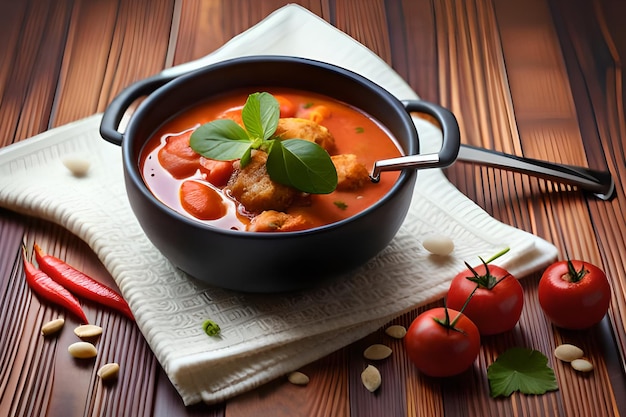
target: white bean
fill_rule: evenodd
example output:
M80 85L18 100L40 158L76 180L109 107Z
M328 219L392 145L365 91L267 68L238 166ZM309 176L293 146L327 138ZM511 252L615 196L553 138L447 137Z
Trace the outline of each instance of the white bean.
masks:
M385 345L379 344L374 344L365 349L363 354L366 359L375 360L382 360L388 358L392 353L392 349Z
M582 349L574 345L570 344L560 344L554 351L555 357L562 361L567 362L572 362L572 361L583 357L584 353Z
M74 332L78 337L83 339L88 338L92 338L102 335L103 330L100 326L89 324L81 325L75 328Z
M407 332L405 327L401 325L392 325L385 329L385 333L391 337L398 339L402 339L406 334L406 332Z
M433 234L434 235L427 236L422 242L423 247L428 251L435 255L446 256L450 254L454 249L454 243L452 239L447 236L443 235Z
M295 385L301 385L303 386L308 384L309 382L309 377L305 374L301 372L297 371L296 371L289 374L288 377L289 382L290 382Z
M571 362L571 364L572 368L580 372L589 372L593 370L593 364L589 361L585 359L579 358L581 359L576 359Z
M54 334L58 332L63 328L64 324L64 319L62 318L58 318L45 323L41 328L41 332L43 336L48 336Z
M98 377L100 377L103 381L107 381L112 380L117 378L119 373L120 368L119 364L115 363L107 363L100 368L97 372Z
M369 392L373 392L377 390L380 386L382 381L381 375L378 369L372 365L368 365L362 373L361 378L363 384Z
M67 156L62 159L62 162L65 166L74 176L79 177L85 177L90 167L90 161L84 158L76 156Z
M68 351L70 355L76 358L83 359L87 359L95 357L97 354L97 350L93 344L86 342L77 342L72 344L68 347Z

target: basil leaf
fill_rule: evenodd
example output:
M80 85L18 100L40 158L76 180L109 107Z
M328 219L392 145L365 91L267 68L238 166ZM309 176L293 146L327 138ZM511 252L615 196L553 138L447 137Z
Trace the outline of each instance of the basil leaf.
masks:
M243 168L248 165L251 160L251 153L253 148L251 147L249 147L242 156L240 160L240 167Z
M217 160L233 160L241 158L251 146L251 142L245 130L235 122L229 119L219 119L212 122L204 124L194 131L190 138L190 147L196 152L207 158Z
M269 139L273 134L277 127L280 114L280 109L278 101L268 92L250 94L242 111L242 119L245 127L250 137L254 139L260 138L264 140Z
M282 141L275 141L270 150L266 164L267 171L271 179L280 183L291 186L303 192L315 194L327 194L333 192L337 185L337 173L330 157L326 151L314 142L298 139L291 139Z
M201 126L192 133L189 146L197 153L207 158L217 160L231 160L240 159L240 163L243 168L250 162L252 149L261 149L269 154L266 166L270 178L275 181L295 188L306 193L325 194L333 192L337 185L337 173L330 157L325 150L313 142L297 139L281 140L271 139L278 125L280 114L279 102L270 94L266 92L250 94L242 110L242 118L245 129L231 119L219 119Z

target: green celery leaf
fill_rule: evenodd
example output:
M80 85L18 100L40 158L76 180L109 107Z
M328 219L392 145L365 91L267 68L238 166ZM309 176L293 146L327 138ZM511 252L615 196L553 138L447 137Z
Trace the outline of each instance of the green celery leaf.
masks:
M264 92L251 94L248 98L242 110L242 119L245 127L251 138L255 139L260 138L265 140L270 138L274 133L277 127L280 114L280 109L278 101L269 93Z
M556 378L553 370L547 365L548 361L547 357L538 351L526 348L514 347L501 354L489 367L487 373L492 397L505 396L510 396L513 392L518 391L524 394L543 394L548 391L553 391L558 389Z
M325 194L333 192L337 185L337 172L328 153L316 143L299 139L291 139L282 141L275 141L270 150L266 166L269 175L274 181L294 187L303 192L315 194Z
M241 158L247 151L250 147L252 143L246 132L242 127L232 120L228 119L220 119L204 124L194 131L190 138L190 146L196 152L207 158L217 160L233 160Z

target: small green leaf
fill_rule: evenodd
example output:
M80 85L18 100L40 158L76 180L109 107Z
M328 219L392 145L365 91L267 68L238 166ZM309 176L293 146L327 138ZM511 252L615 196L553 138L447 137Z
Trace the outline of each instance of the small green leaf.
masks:
M242 111L242 119L245 127L250 137L254 139L261 139L265 140L270 138L276 130L280 114L280 109L278 101L268 92L250 94Z
M204 321L202 325L203 329L208 336L217 336L220 332L221 330L219 325L215 322L212 320L208 319Z
M359 134L364 133L365 129L362 127L356 127L355 130L356 133Z
M240 167L243 168L248 165L248 164L251 160L251 156L252 148L251 146L242 156L240 160Z
M342 210L346 210L348 207L348 206L345 202L341 201L337 200L339 201L334 201L333 204L337 207Z
M330 193L336 189L337 183L337 173L330 157L326 151L314 142L298 139L291 139L282 141L275 141L270 150L266 164L267 171L271 179L282 184L291 186L306 193L323 194Z
M547 357L538 351L526 348L515 347L506 351L497 358L496 361L489 366L487 373L492 397L505 396L510 396L513 392L518 391L524 394L543 394L549 391L557 390L558 386L554 372L551 368L547 365L548 361Z
M241 158L252 144L245 130L235 122L229 119L219 119L212 122L204 124L193 132L190 138L190 147L196 152L207 158L217 160L233 160Z

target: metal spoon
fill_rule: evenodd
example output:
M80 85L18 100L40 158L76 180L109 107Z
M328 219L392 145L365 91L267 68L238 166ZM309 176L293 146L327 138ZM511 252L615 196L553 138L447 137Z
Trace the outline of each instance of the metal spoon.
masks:
M553 163L534 159L521 157L467 145L461 145L456 160L475 163L525 174L557 182L573 185L590 192L600 199L607 201L615 196L615 183L609 171L599 171L577 166ZM375 164L370 177L372 181L377 182L382 171L389 171L418 166L422 168L434 167L439 165L439 154L425 154L423 155L415 155L378 161Z
M615 196L615 184L610 172L594 170L578 166L559 164L507 154L481 148L462 145L457 158L458 161L465 161L521 173L553 181L576 186L583 190L593 193L597 197L605 201L609 200Z

